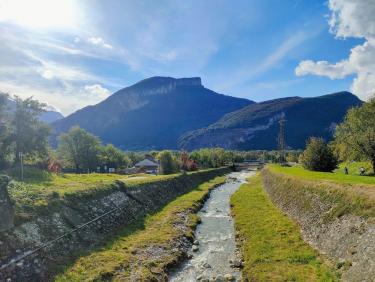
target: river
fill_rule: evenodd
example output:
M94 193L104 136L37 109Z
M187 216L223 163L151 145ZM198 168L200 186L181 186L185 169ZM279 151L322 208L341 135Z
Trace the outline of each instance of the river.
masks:
M240 256L236 253L235 234L233 219L230 214L230 197L241 185L246 182L246 179L254 174L254 172L245 171L243 172L234 172L228 175L226 183L218 187L212 191L209 198L201 210L198 214L201 218L201 222L197 227L195 234L196 240L189 254L190 259L185 262L181 267L171 274L170 281L176 282L181 281L240 281L241 277L241 273L240 268L241 260Z

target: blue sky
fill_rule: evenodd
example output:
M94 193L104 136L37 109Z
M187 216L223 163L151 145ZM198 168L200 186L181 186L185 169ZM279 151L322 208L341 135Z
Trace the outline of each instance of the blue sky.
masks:
M255 0L233 1L210 0L172 1L124 1L24 0L0 0L0 39L3 43L0 47L0 90L25 97L33 96L68 114L84 106L99 102L115 91L148 77L157 75L179 77L201 76L205 86L218 92L257 101L288 96L316 96L343 90L351 90L364 99L372 86L365 82L374 75L368 66L363 67L353 63L351 49L362 46L373 57L374 22L370 20L358 28L358 23L366 13L372 12L375 5L369 0L365 8L360 4L348 5L348 0L313 1L291 0ZM350 19L344 21L344 15Z

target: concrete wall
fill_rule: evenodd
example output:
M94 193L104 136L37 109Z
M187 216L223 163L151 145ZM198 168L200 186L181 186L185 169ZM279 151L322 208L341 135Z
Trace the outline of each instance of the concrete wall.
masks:
M14 210L9 197L7 188L10 180L9 177L5 176L0 176L0 232L8 230L14 226Z
M338 184L306 181L296 178L272 172L264 168L262 175L265 189L274 203L293 219L299 223L304 240L331 260L342 275L342 281L374 281L375 273L375 224L374 217L362 215L356 211L355 205L361 205L369 199L364 195L345 194L354 192L356 187L342 187Z
M188 192L202 183L215 177L229 172L229 168L221 168L212 170L203 171L126 187L123 182L115 182L112 188L104 191L97 190L91 193L72 195L59 204L59 208L50 214L41 216L33 221L24 223L6 232L0 233L0 281L10 278L14 281L47 281L53 279L56 265L65 265L65 261L76 257L79 251L102 245L118 228L122 228L136 220L142 220L146 215L156 211L178 196ZM8 265L10 261L15 260L31 250L96 218L118 207L119 209L91 223L85 227L59 240L54 244L21 261Z

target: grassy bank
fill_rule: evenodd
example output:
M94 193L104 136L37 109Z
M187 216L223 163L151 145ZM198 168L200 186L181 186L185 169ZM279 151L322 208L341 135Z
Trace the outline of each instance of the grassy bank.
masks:
M335 275L319 258L317 253L302 240L298 225L291 220L278 209L272 203L263 189L263 185L260 176L249 179L249 183L242 185L238 191L232 196L231 203L233 207L232 210L234 215L236 228L240 235L245 264L243 271L243 276L251 281L333 281L337 280Z
M114 188L112 184L116 181L120 181L129 187L141 184L150 184L155 183L161 180L167 180L179 177L182 174L162 175L157 176L146 174L126 175L90 173L92 174L52 174L48 172L33 168L27 168L25 171L25 178L24 182L20 182L17 177L20 171L13 170L1 172L11 176L13 180L10 185L8 190L11 198L15 205L16 217L16 224L29 220L34 216L43 212L48 212L52 208L57 208L65 199L73 197L79 197L83 195L93 195L97 193L104 193ZM203 170L196 172L190 172L187 174L201 173Z
M274 172L288 174L296 176L303 179L310 180L321 180L339 183L350 184L373 185L375 185L375 176L363 176L352 174L345 175L340 169L336 172L332 173L328 172L319 172L309 171L304 169L300 166L287 167L283 167L279 165L271 164L266 166ZM354 164L351 166L351 170L349 166L349 172L354 173L356 165L355 167Z
M114 181L119 180L129 185L141 182L154 181L174 176L153 176L145 174L141 174L132 176L113 174L100 174L96 173L88 174L62 174L58 175L37 169L28 167L25 171L25 179L22 183L18 178L19 172L16 170L1 172L11 176L13 180L9 186L8 190L11 198L15 205L16 217L16 222L22 222L29 219L36 214L45 209L50 205L56 205L67 196L93 192L99 190L111 189Z
M104 248L92 252L91 254L81 257L56 278L57 281L100 281L104 280L127 281L131 279L139 281L158 281L166 279L166 271L167 267L174 264L182 255L181 251L178 247L178 243L182 237L192 238L193 230L197 223L198 219L195 214L199 209L203 200L212 188L225 182L225 177L218 177L208 182L204 183L192 191L184 195L179 197L167 205L160 211L155 214L149 216L144 220L139 221L126 227L111 241Z

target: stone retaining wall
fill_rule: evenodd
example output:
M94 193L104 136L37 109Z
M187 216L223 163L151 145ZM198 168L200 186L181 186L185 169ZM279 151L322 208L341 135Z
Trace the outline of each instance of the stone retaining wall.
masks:
M9 197L7 188L10 180L7 176L0 175L0 232L2 232L11 229L14 225L14 210Z
M156 211L178 196L188 192L202 183L215 177L229 172L229 168L215 169L180 175L175 177L128 186L118 181L113 184L111 189L107 189L100 193L71 195L63 201L57 211L48 215L44 215L32 221L24 223L6 232L0 233L0 281L8 279L12 281L51 281L56 270L54 266L66 264L66 260L76 257L79 251L83 251L96 246L101 246L111 235L117 229L125 226L130 223L143 218L147 215ZM59 240L47 248L42 249L35 254L10 265L6 266L10 261L15 260L41 245L107 213L108 214L66 237Z
M356 187L348 187L339 191L336 184L306 181L296 178L272 172L268 169L263 169L262 174L265 189L274 203L292 218L298 222L301 228L302 234L305 240L322 254L328 257L335 263L335 267L341 272L343 281L374 281L375 273L375 222L373 217L363 216L353 212L349 209L342 208L354 205L350 201L351 197L346 197L345 193L353 192ZM367 197L362 194L357 197ZM364 202L369 199L363 198ZM357 202L361 204L361 199Z

